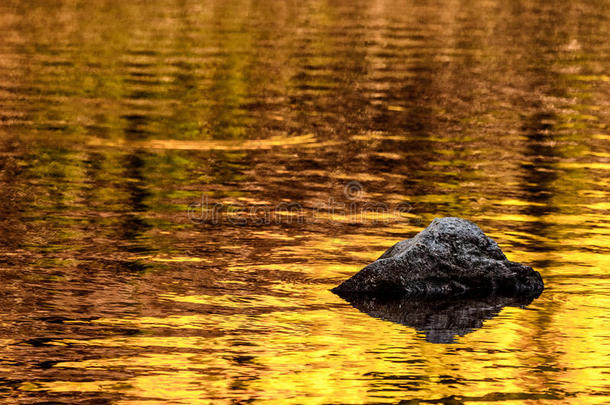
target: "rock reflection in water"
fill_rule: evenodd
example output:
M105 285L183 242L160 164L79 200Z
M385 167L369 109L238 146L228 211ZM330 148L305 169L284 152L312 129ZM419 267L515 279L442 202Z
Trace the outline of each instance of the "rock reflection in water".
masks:
M386 300L370 296L341 296L357 309L373 317L400 324L413 328L420 332L424 333L427 341L433 343L454 343L456 336L463 336L482 327L485 320L492 319L506 306L519 307L523 308L531 303L535 297L504 297L498 296L463 299L419 299L409 298Z

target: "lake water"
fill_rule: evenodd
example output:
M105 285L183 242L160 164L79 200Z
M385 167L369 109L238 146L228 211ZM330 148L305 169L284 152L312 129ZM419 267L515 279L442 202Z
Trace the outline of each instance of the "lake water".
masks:
M610 371L610 4L606 1L552 1L252 0L160 0L156 1L3 0L0 11L0 396L13 403L111 403L115 404L264 403L610 403ZM547 289L532 303L406 304L403 324L368 315L327 291L379 256L389 246L422 230L434 217L459 216L473 220L500 244L509 259L529 264L542 274Z

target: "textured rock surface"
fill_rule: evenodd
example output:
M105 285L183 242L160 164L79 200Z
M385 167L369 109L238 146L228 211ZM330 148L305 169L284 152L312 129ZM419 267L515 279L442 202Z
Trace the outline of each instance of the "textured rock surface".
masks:
M346 298L353 307L371 316L411 327L424 334L427 341L434 343L451 343L455 341L456 336L463 336L483 326L483 322L496 316L505 306L524 307L531 303L533 297L508 297L494 296L475 298L427 299L402 298L390 300L385 300L367 296L353 296Z
M472 222L458 218L448 217L434 220L428 227L411 239L399 242L386 251L381 257L341 284L332 291L343 297L354 294L364 294L385 297L475 297L495 295L502 296L538 296L544 287L541 275L530 267L507 260L496 242L486 236L480 228Z

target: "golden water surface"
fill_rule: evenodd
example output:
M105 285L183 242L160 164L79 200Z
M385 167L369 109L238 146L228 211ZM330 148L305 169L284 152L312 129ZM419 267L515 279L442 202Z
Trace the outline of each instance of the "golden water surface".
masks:
M0 5L0 396L10 403L111 403L115 404L266 403L610 403L610 40L610 4L605 0L584 1L402 0L133 0L3 0ZM434 217L457 216L471 219L500 244L509 259L526 263L541 272L547 289L529 305L472 304L460 312L450 308L440 313L415 304L402 321L381 319L358 310L328 290L379 256L388 246L423 229ZM450 326L458 312L467 323Z

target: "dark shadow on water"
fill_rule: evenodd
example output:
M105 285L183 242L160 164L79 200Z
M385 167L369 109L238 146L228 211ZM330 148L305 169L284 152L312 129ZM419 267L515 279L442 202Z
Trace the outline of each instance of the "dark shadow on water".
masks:
M465 299L419 299L407 298L387 300L368 296L341 296L355 308L373 317L411 327L424 334L427 341L433 343L454 343L457 336L463 336L476 330L483 326L484 321L494 318L504 307L509 306L522 308L530 304L536 297L502 297L496 296Z

